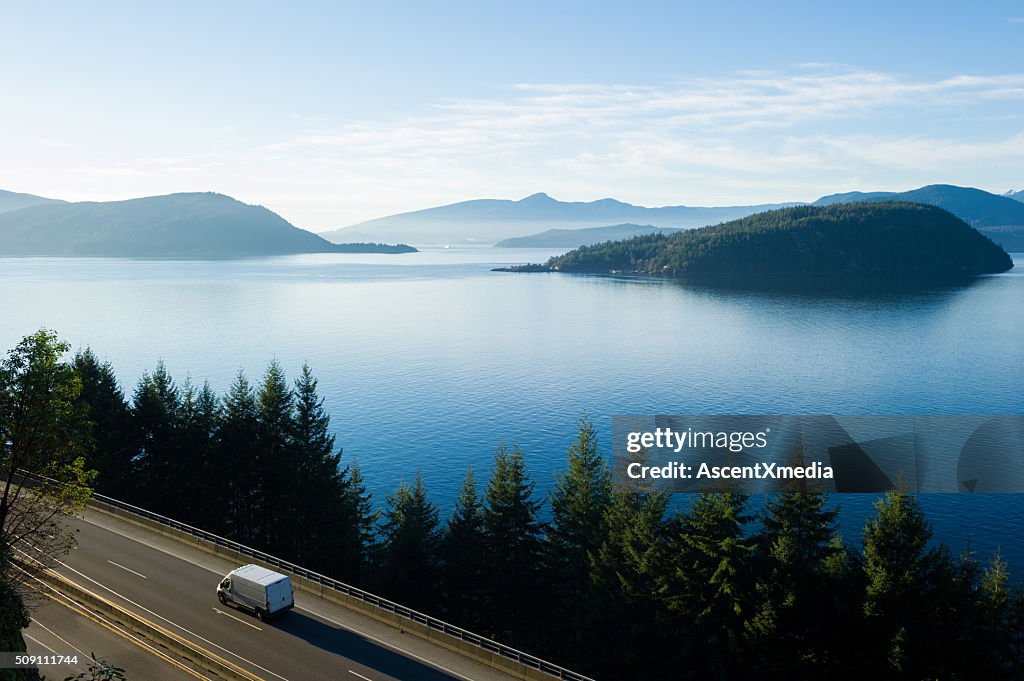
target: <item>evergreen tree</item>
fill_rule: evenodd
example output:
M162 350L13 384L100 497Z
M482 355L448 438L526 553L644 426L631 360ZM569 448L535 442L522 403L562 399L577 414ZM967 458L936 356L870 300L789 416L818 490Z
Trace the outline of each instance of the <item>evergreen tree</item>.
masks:
M560 610L568 614L569 626L560 628L558 632L563 647L579 651L583 642L583 621L590 588L589 576L591 559L605 540L607 532L605 517L611 504L612 491L611 474L604 457L597 449L597 435L591 420L585 416L578 420L578 437L568 451L568 470L563 473L556 473L554 489L551 495L552 520L548 534L551 551L550 575L548 581L553 588L554 595L561 603Z
M987 621L987 639L990 643L997 666L990 678L997 679L1018 679L1024 675L1024 600L1019 587L1012 584L1008 565L997 551L990 566L985 572L981 580L981 587L983 598L981 612Z
M675 619L674 629L683 639L684 660L689 665L687 672L695 678L743 678L742 670L746 668L744 622L749 613L751 584L749 567L752 544L745 534L747 495L731 491L716 491L696 495L690 512L676 519L668 544L669 563L663 570L659 591Z
M581 668L603 679L627 678L643 681L667 678L664 650L676 644L661 625L663 604L656 592L665 561L667 495L618 485L612 494L612 502L605 515L607 531L604 541L590 560L591 594L584 605L585 621L582 628Z
M534 484L526 473L524 455L517 445L509 449L503 444L497 448L486 494L487 505L484 514L487 542L487 554L490 571L484 602L487 612L490 635L516 646L527 646L539 643L536 623L543 619L539 610L542 581L540 575L543 568L543 526L537 516L542 503L533 499Z
M257 541L260 547L280 555L290 556L295 554L297 533L288 531L287 525L299 512L296 462L293 455L292 436L294 432L293 413L293 395L288 386L283 368L274 360L267 368L257 394L257 445L254 462L258 477L256 488L261 501L260 510L261 516Z
M442 542L441 553L443 561L444 602L447 615L452 621L470 630L476 630L482 623L480 605L486 581L487 560L483 502L477 491L473 470L469 467L458 497L454 510L448 521Z
M221 417L221 408L218 398L207 381L198 390L190 380L186 380L182 393L179 428L180 468L184 485L177 503L182 519L200 527L216 527L227 506L223 502L222 475L214 468L217 452L217 438Z
M147 372L141 377L133 395L131 414L135 430L137 453L135 458L139 475L139 483L131 493L132 501L159 513L174 516L178 514L178 501L183 495L187 482L182 475L184 469L180 461L179 421L181 400L179 390L161 360L152 374Z
M926 656L928 631L932 623L927 620L933 612L929 601L935 568L940 556L935 550L927 550L932 531L916 499L902 487L890 492L875 504L876 517L868 520L864 533L863 566L866 579L865 615L873 639L867 648L875 657L872 665L882 678L930 678L934 665ZM942 675L942 670L934 669L935 675Z
M437 586L440 570L439 557L440 535L438 508L428 500L420 472L412 485L401 482L397 490L387 498L387 508L383 514L380 575L381 583L389 598L422 611L435 609L438 601Z
M317 392L317 381L308 365L304 364L299 378L295 381L293 394L295 407L293 441L295 467L297 474L297 509L288 520L288 530L296 539L295 560L301 564L336 575L344 580L353 580L358 577L364 552L359 526L358 503L350 493L351 482L348 471L341 469L341 450L335 450L335 437L330 431L330 418L323 408L323 400Z
M839 509L825 509L826 497L820 493L808 491L788 491L780 494L767 502L761 523L761 532L757 537L755 610L747 625L755 648L762 652L755 659L765 679L789 679L840 678L853 662L844 656L851 636L858 630L848 624L858 613L850 601L856 590L850 585L847 557L834 521ZM820 626L823 620L833 624L825 630Z
M348 468L348 483L345 493L345 501L348 507L355 510L355 523L358 539L354 549L360 553L350 556L353 582L366 583L366 571L377 548L377 538L376 527L380 512L374 509L371 493L367 489L357 462L353 462Z
M133 440L131 432L129 407L109 362L100 362L91 349L87 348L75 355L72 365L81 383L81 390L78 400L93 425L91 430L92 442L88 465L98 471L97 491L122 500L128 496L136 478L135 470Z
M254 461L258 446L257 433L259 425L255 392L243 373L239 372L228 393L224 396L222 409L223 417L218 435L216 464L212 467L217 471L219 482L223 485L226 508L219 531L238 542L250 544L263 535L259 524L262 520L261 505L264 500L260 477Z
M973 551L969 549L962 552L957 562L943 544L935 552L937 557L929 573L928 604L930 608L924 644L924 653L936 675L940 669L951 678L974 678L997 679L1006 673L1007 649L1002 644L1001 630L993 631L991 605L985 585L986 575Z

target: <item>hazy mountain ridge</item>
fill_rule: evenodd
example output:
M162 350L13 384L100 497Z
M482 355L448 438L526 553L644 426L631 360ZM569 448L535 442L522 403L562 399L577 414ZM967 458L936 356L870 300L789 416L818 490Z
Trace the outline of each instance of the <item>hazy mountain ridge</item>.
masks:
M599 227L572 229L552 229L526 236L506 239L496 243L494 247L511 248L542 248L546 247L561 248L572 248L599 243L605 241L625 239L640 235L654 233L672 233L680 230L680 228L663 228L650 225L639 225L632 223Z
M183 193L110 202L48 203L0 213L0 256L220 257L308 253L344 252L344 248L331 243L312 233L294 226L277 214L261 206L248 205L225 195L208 193Z
M657 227L682 228L695 227L737 218L770 209L794 204L770 204L746 206L710 207L670 206L647 208L608 198L590 202L561 202L541 192L519 200L477 199L378 218L340 229L321 233L326 238L335 242L354 238L426 244L470 243L493 244L504 239L531 235L544 228L559 229L592 228L624 223L647 224Z
M637 224L663 228L691 228L712 225L773 209L807 204L792 202L757 205L710 207L669 206L648 208L608 198L590 202L561 202L541 192L519 200L477 199L378 218L321 234L332 241L359 239L366 240L403 241L409 243L469 243L490 244L522 237L532 237L545 230L576 230L627 224ZM1024 227L1024 191L1001 196L978 189L938 184L903 192L848 192L821 197L811 205L827 205L846 202L895 200L917 202L945 208L981 231L996 227ZM1013 231L1001 230L988 235L1003 240L1018 236Z
M1001 272L1014 266L1004 250L959 218L941 208L918 203L896 202L838 202L822 206L801 206L766 212L722 224L668 235L655 234L579 248L551 259L546 266L559 271L601 273L616 271L673 276L742 277L760 281L777 277L800 279L838 277L930 277L947 278Z
M35 195L4 190L0 190L0 213L3 213L33 206L55 203L64 203L56 199L47 198Z

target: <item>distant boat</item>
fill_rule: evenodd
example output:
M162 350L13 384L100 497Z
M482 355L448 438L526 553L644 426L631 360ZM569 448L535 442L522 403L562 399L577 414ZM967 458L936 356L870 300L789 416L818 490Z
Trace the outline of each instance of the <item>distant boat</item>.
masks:
M446 249L450 249L451 247L450 245L446 245L442 248Z

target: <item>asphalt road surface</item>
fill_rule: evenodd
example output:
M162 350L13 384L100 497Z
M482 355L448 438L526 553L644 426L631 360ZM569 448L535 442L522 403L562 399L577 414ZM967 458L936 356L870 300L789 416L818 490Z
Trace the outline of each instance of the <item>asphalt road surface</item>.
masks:
M82 587L115 602L142 617L191 641L196 645L270 681L507 681L512 677L345 608L296 590L296 607L280 617L262 623L248 612L218 603L215 589L221 577L241 564L212 555L108 515L91 510L72 524L78 532L78 546L65 557L57 571ZM181 679L182 670L174 670L156 679ZM116 665L124 667L112 652L107 658Z
M32 596L32 623L23 633L28 654L60 659L62 663L38 665L41 675L46 679L64 679L86 671L92 661L91 654L125 670L126 678L133 680L156 679L170 681L192 681L209 678L203 672L191 670L180 662L171 658L151 644L103 617L90 612L40 584L34 583L37 590Z

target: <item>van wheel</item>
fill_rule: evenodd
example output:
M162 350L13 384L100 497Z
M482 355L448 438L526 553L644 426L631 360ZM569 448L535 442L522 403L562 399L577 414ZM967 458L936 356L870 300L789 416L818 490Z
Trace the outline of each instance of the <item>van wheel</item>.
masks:
M256 618L261 621L265 620L266 616L264 612L261 608L256 608L255 613Z
M219 602L223 605L227 604L226 603L226 598L224 594L223 593L219 593L217 594Z

